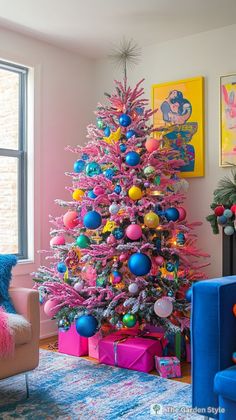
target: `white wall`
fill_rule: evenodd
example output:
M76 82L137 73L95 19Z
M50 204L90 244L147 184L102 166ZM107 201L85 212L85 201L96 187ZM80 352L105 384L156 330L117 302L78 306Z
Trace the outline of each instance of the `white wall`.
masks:
M94 107L92 83L93 79L93 67L92 62L73 53L10 31L0 29L0 59L10 60L34 68L35 84L35 112L34 116L35 166L35 194L34 198L35 212L34 230L35 236L35 242L34 263L19 265L14 269L14 285L32 287L31 272L37 269L43 259L37 253L38 249L49 249L49 229L48 214L59 215L64 211L53 203L55 198L69 199L69 194L64 187L70 184L70 179L65 176L63 172L72 170L75 157L72 153L63 151L67 144L75 145L84 143L86 132L86 126L93 117L92 111ZM46 319L42 312L41 335L46 336L55 330L54 323Z
M151 88L152 84L181 79L201 75L205 77L205 143L206 169L204 178L188 179L190 183L186 204L188 211L188 221L202 221L204 225L196 230L199 237L198 244L202 249L211 254L211 265L205 269L207 277L221 276L222 269L221 246L221 236L212 234L210 224L205 221L205 217L211 212L209 206L212 201L212 192L216 188L217 182L220 178L230 172L229 169L219 167L219 76L225 74L236 73L236 56L233 51L233 46L236 35L236 24L224 28L195 35L160 44L156 44L145 48L142 53L141 62L138 66L129 71L129 81L132 86L144 76L145 80L144 85L147 99L151 97ZM111 92L113 88L112 79L121 79L122 73L107 61L97 61L96 72L97 100L103 101L103 91Z

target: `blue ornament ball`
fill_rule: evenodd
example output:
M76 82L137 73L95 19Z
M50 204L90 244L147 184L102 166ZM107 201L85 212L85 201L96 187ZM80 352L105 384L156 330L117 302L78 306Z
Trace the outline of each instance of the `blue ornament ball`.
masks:
M86 165L85 171L88 176L93 177L93 176L101 174L102 172L100 165L96 162L91 162Z
M157 251L161 251L161 239L160 238L156 238L154 243L157 250Z
M133 137L134 135L136 138L137 134L134 130L128 130L126 133L126 138L129 139Z
M83 160L88 160L89 159L89 155L87 153L83 153L85 154L81 154L83 155L81 156Z
M233 352L232 356L232 360L235 364L236 362L236 352Z
M131 255L128 261L128 265L130 272L137 276L143 276L149 273L152 265L151 260L146 254L140 253L135 253Z
M98 326L98 322L96 318L92 315L83 315L81 316L75 320L75 324L77 333L81 335L83 337L92 337L96 333Z
M93 190L89 190L91 191L88 191L87 196L92 199L95 199L97 197L94 193Z
M110 127L108 125L104 130L104 135L105 137L109 137L111 133Z
M225 228L224 226L224 231L225 235L230 236L234 234L234 227L232 226L226 226Z
M106 178L111 180L115 174L115 173L114 169L110 168L107 169L103 172Z
M120 227L118 227L112 230L112 235L118 240L122 239L124 237L125 233L124 229Z
M85 166L85 161L83 160L77 160L74 164L74 172L79 173L80 173L84 170Z
M135 110L136 111L138 115L142 115L144 113L144 109L141 107L136 107Z
M65 332L69 330L70 328L70 322L66 319L62 318L64 319L60 319L58 323L58 327L61 332Z
M121 152L124 153L126 151L127 147L126 145L122 143L122 145L121 143L119 147Z
M137 152L133 151L131 151L127 153L125 159L127 165L130 166L135 166L139 164L140 162L140 156Z
M165 216L168 221L177 221L179 217L179 211L174 207L170 207L165 210Z
M126 127L130 125L132 121L129 115L125 114L121 114L119 118L119 123L122 127Z
M166 270L169 272L173 272L175 268L175 265L171 262L167 262L166 265Z
M57 271L60 273L65 273L67 271L67 267L65 263L63 262L59 262L57 265Z
M102 218L100 214L98 212L94 211L90 211L86 213L83 219L83 223L86 228L89 229L96 229L100 227L102 223Z
M121 193L122 189L120 185L118 183L114 189L114 192L119 195Z
M185 296L186 300L189 302L191 302L192 298L192 287L191 287L186 291Z
M217 223L220 225L225 225L227 222L227 217L223 215L218 217L217 218Z

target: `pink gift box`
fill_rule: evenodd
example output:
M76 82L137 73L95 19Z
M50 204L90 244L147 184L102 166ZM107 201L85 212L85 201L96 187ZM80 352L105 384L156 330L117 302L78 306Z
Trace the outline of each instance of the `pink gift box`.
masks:
M85 337L80 336L77 332L75 326L74 322L68 331L62 332L64 331L59 331L58 338L58 349L60 353L62 353L75 356L84 356L88 355L88 339Z
M158 334L158 337L148 338L137 336L132 336L130 337L124 334L119 333L112 334L99 341L99 362L109 365L145 372L153 371L154 365L154 355L162 355L163 350L163 346L162 342L163 338L163 334Z
M166 378L170 378L181 377L181 368L179 359L176 357L161 357L155 356L155 366L157 371L161 377Z
M99 350L98 344L99 346L99 342L102 338L102 335L100 331L93 336L88 339L88 353L90 357L97 359L99 359Z

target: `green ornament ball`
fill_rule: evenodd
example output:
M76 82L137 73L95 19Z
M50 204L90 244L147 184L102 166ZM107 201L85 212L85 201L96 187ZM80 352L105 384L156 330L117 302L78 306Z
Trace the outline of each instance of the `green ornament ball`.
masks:
M90 245L90 241L89 237L83 234L81 234L78 238L77 236L76 243L78 247L83 249L84 248L88 248Z
M156 176L154 179L154 181L153 181L155 185L160 185L160 180L161 182L160 176Z
M104 127L104 123L102 119L100 118L98 118L97 121L97 126L99 129L103 129Z
M125 326L129 328L134 327L137 321L137 319L135 315L130 313L128 313L123 316L122 321Z
M107 282L107 278L104 276L98 276L96 280L96 286L99 287L103 287L105 286Z

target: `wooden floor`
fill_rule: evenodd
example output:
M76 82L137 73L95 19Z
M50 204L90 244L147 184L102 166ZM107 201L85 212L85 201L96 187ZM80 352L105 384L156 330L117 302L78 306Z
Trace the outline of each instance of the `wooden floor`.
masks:
M182 376L181 378L174 378L173 380L185 383L191 383L191 364L186 362L182 362L181 364ZM55 337L51 337L44 339L40 340L40 348L52 351L57 351L55 344L57 341L57 336L53 336ZM95 363L97 363L96 359L94 359L90 357L83 357ZM150 372L155 375L157 375L158 374L154 371L155 372Z

